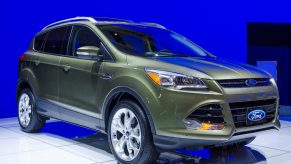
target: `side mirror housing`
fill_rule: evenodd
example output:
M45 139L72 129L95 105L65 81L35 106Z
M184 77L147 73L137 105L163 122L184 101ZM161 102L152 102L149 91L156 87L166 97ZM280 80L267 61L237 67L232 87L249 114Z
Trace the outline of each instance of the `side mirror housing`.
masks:
M80 57L86 59L96 59L94 60L100 61L102 57L100 55L99 57L100 49L98 47L94 46L86 46L78 48L76 54Z

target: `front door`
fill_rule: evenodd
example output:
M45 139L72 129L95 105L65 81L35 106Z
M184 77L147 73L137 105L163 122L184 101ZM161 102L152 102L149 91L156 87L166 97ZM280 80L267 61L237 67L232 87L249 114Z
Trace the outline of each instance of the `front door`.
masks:
M90 116L93 118L100 118L100 114L97 112L99 92L100 87L98 86L99 82L98 74L102 71L102 62L92 59L85 59L79 56L78 56L76 52L78 48L86 46L100 46L100 41L96 34L90 29L84 26L74 26L72 31L71 38L69 43L67 55L61 57L60 66L60 95L59 100L61 108L60 109L64 120L72 119L75 117L71 114L82 116Z

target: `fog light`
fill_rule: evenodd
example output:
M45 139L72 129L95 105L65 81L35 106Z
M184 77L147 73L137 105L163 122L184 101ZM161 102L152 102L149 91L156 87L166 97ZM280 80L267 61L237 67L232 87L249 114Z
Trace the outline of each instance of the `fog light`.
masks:
M222 130L224 128L224 124L219 124L205 123L201 123L195 120L189 119L184 119L184 121L183 121L185 126L188 128L196 130Z
M214 124L206 123L202 123L200 127L199 126L198 130L222 130L224 128L224 124Z
M188 128L195 129L199 129L197 128L201 127L201 123L200 123L197 121L188 119L184 119L184 121L183 121L185 126Z

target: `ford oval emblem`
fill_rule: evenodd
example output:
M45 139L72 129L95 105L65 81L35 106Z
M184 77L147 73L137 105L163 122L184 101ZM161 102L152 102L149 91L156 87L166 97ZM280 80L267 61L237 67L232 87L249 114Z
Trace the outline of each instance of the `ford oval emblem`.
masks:
M254 110L248 113L248 116L247 116L250 121L259 121L264 119L266 115L265 111L261 110L257 109L259 110Z
M255 86L257 84L257 80L253 79L247 79L245 82L246 85L249 86Z

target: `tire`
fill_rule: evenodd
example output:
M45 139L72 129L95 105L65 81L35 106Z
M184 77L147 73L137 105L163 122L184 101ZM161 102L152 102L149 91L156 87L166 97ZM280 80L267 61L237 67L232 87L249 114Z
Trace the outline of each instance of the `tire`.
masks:
M20 93L18 99L18 120L22 131L29 133L33 133L39 131L44 125L46 121L46 119L38 114L36 111L35 99L33 94L32 93L29 89L23 89Z
M139 164L146 164L155 162L159 156L159 154L155 147L153 143L150 128L147 119L140 106L134 102L129 100L124 100L117 103L117 104L113 109L110 115L108 125L108 137L110 148L113 154L117 160L121 163L126 164L130 163Z

